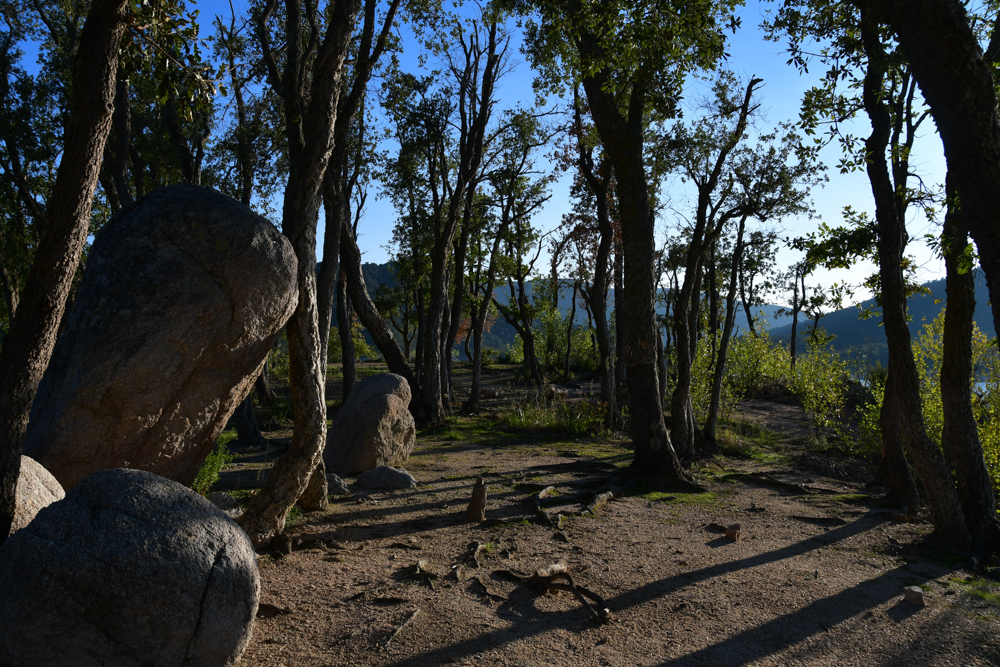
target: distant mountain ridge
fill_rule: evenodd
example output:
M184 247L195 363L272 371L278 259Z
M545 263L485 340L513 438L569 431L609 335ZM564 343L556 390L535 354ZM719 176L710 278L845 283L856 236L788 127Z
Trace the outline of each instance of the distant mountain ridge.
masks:
M836 311L821 318L819 325L834 337L832 345L838 351L863 351L874 360L887 361L887 352L884 333L881 328L882 317L877 314L864 320L860 317L863 309L878 310L873 299ZM927 292L912 296L908 302L911 336L916 337L922 327L933 320L943 309L946 301L945 280L940 279L923 284ZM758 327L768 331L772 339L787 345L791 336L791 316L783 312L787 307L771 304L767 304L750 309L759 317ZM981 331L990 337L996 336L984 274L976 269L976 307L974 318ZM502 351L517 342L517 333L498 315L491 329L484 335L484 346ZM381 284L396 285L390 264L364 263L362 267L367 287L372 294ZM804 350L813 321L801 312L798 318L797 338L800 351ZM735 336L749 331L743 306L738 303L734 328ZM568 313L571 307L572 286L567 284L561 292L559 306L561 312ZM497 284L496 299L505 304L510 297L506 283ZM581 299L577 304L576 324L587 324L587 315ZM613 308L614 294L612 289L608 297L609 313ZM527 287L529 299L532 293L533 282L528 282ZM461 358L465 358L462 343L457 346ZM665 314L665 306L657 305L659 315Z
M888 355L881 315L877 314L867 319L859 319L863 309L872 309L879 313L875 300L871 299L854 306L833 312L820 319L819 325L835 336L832 345L838 351L854 350L870 352L873 359L878 359L885 363ZM907 311L910 318L909 326L911 337L915 338L923 327L933 321L945 307L947 298L944 278L923 284L927 292L912 296L907 302ZM975 270L975 292L976 304L974 319L980 330L991 339L996 335L985 277L981 270ZM791 324L770 330L771 337L788 344L791 337ZM804 346L812 323L800 316L797 334L798 344Z

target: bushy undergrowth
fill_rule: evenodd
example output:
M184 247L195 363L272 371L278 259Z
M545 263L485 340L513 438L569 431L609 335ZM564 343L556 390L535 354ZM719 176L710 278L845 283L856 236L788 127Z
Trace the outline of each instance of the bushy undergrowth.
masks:
M205 496L219 479L221 470L232 463L234 456L229 452L228 445L236 436L235 430L227 430L220 435L213 450L206 458L198 472L191 488L196 492Z
M991 340L975 326L972 335L973 375L970 379L972 386L972 407L985 460L996 492L1000 492L1000 355L995 340ZM915 362L920 380L920 391L924 423L929 437L941 447L944 418L940 382L940 376L943 359L944 310L938 317L925 325L912 344ZM864 380L871 398L861 406L858 417L860 434L855 442L858 449L867 454L876 454L881 446L881 429L879 418L885 391L886 373L884 367L876 366L868 371Z
M542 430L572 437L589 437L599 435L604 431L604 420L606 409L604 404L587 401L555 401L548 403L539 395L534 395L513 404L499 416L499 424L503 427L520 430Z
M731 339L722 390L720 415L725 418L732 410L736 403L749 395L760 395L772 391L777 387L785 387L797 395L810 415L817 436L829 429L838 430L845 420L843 414L849 378L846 363L820 337L818 343L811 345L805 354L798 354L794 369L791 364L788 350L781 344L771 340L765 331L758 335L746 334ZM703 420L707 414L711 398L712 378L716 353L708 336L699 340L693 371L692 401L697 419Z

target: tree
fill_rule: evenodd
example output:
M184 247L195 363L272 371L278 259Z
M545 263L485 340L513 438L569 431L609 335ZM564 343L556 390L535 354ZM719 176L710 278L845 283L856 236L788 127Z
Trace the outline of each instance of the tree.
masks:
M454 35L460 46L460 57L449 61L449 69L457 86L460 131L454 181L449 190L444 215L435 221L434 242L431 253L430 292L426 328L426 373L424 377L425 392L430 408L429 422L434 425L442 423L446 416L444 401L446 388L444 381L444 355L451 352L445 349L445 327L451 327L445 318L448 296L447 269L450 249L462 215L467 195L473 193L482 158L487 126L495 103L494 88L509 41L499 31L499 26L494 18L480 28L475 22L468 35L461 26L457 26Z
M623 334L623 357L627 370L631 434L635 449L634 469L649 477L660 476L677 486L686 486L689 476L681 466L666 429L659 398L656 362L655 278L653 274L654 218L649 198L645 166L644 134L649 121L674 115L682 81L691 69L712 67L724 50L723 24L736 25L732 12L735 2L707 0L681 3L614 2L586 3L576 0L517 1L524 11L536 10L539 18L529 26L529 52L536 67L543 71L551 88L561 87L567 79L579 81L585 89L594 123L610 165L614 168L616 197L619 207L624 264L623 307L616 312L618 330Z
M333 144L343 68L358 8L358 0L333 0L323 13L311 3L287 0L281 8L285 16L276 15L279 0L268 0L254 17L256 37L266 65L268 83L283 100L288 158L288 180L283 197L282 228L297 254L299 302L286 328L290 363L290 378L294 415L293 435L289 450L277 460L264 487L255 495L240 522L255 544L265 544L282 529L286 515L304 491L322 454L326 433L325 369L322 365L325 356L319 331L316 279L316 235L323 179ZM283 19L284 50L276 50L271 47L274 17Z
M127 3L123 0L93 0L79 39L78 49L73 59L73 84L64 136L63 150L53 190L45 209L45 220L25 289L0 352L0 543L8 536L13 517L22 446L30 409L41 377L50 360L73 277L76 272L89 228L92 199L96 188L102 154L110 129L120 43L127 25Z
M670 156L669 160L696 186L698 194L696 207L684 264L684 277L673 311L677 379L671 400L672 440L679 457L690 458L696 454L696 426L691 397L692 371L696 348L703 261L730 221L750 214L745 204L735 198L735 179L728 178L730 156L744 138L750 114L757 108L752 104L754 89L763 81L754 77L747 83L741 99L733 88L735 82L731 75L718 78L714 88L716 100L710 117L701 120L691 129L679 123L665 141L664 152Z
M548 198L545 178L537 178L533 153L548 140L536 116L522 110L514 110L506 114L498 137L491 143L498 148L486 180L490 187L490 208L499 212L489 215L479 215L476 219L479 224L471 236L474 259L470 267L468 300L471 334L473 342L473 375L470 397L462 409L473 414L478 409L483 351L483 338L491 308L497 308L509 322L515 322L515 330L530 337L530 322L526 328L517 323L522 322L520 307L516 317L510 301L504 306L499 306L494 296L498 280L513 269L519 278L519 285L523 288L522 262L510 262L510 255L502 256L502 248L517 249L517 235L524 239L531 216ZM515 240L512 244L512 226ZM533 367L537 371L537 359Z
M868 116L873 130L864 143L864 150L855 154L854 164L863 165L868 174L876 207L875 226L860 226L853 238L867 239L874 229L879 267L879 297L889 352L889 366L880 420L883 442L882 458L877 476L906 511L914 511L918 498L904 452L909 454L921 478L937 531L962 545L969 537L952 476L944 457L926 434L919 393L919 378L912 352L906 314L907 287L904 272L904 250L908 238L905 227L905 210L914 197L906 181L910 174L909 157L917 127L926 115L914 109L915 87L911 71L878 24L873 12L865 3L824 7L803 20L803 11L787 2L777 22L790 32L793 50L801 53L802 33L814 36L818 30L833 41L833 54L845 60L827 78L827 91L832 90L837 79L852 79L860 84L860 99L826 94L827 103L812 107L839 117L845 108L860 106Z
M816 181L818 169L813 151L804 150L796 133L785 125L783 136L776 132L763 135L754 147L745 146L737 152L733 167L733 177L737 183L740 214L730 267L729 286L725 301L725 319L714 368L710 406L703 430L707 439L714 442L716 425L721 407L721 396L729 345L735 318L738 275L744 259L746 249L745 232L747 219L751 217L762 223L780 220L784 216L809 212L808 191Z
M616 222L612 218L613 203L611 193L614 178L612 165L602 155L595 161L594 153L599 147L592 125L585 127L583 103L579 94L579 86L574 86L573 122L571 132L575 140L577 173L585 186L586 199L592 200L599 241L594 257L593 280L590 287L584 289L583 294L593 317L599 357L598 369L601 391L601 402L606 405L605 423L609 427L616 427L620 420L614 374L615 347L612 340L607 313L607 300L611 270L611 255L616 235Z

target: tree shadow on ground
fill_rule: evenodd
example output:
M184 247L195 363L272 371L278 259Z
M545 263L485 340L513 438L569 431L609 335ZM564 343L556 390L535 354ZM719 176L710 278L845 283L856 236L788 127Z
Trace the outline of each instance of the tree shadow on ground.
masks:
M899 579L904 576L912 580L916 573L905 565L833 595L816 601L792 613L772 620L727 638L707 647L664 663L671 665L746 665L829 629L849 618L884 603L900 594ZM807 554L877 528L887 520L873 512L845 525L776 550L679 574L646 584L607 600L608 607L616 614L674 593L700 582ZM558 629L576 632L588 627L591 622L582 609L575 613L541 611L535 606L531 592L524 590L514 595L500 608L505 610L504 616L513 626L407 658L396 663L398 667L442 664ZM924 582L931 579L930 573L916 577ZM955 569L942 566L943 572Z

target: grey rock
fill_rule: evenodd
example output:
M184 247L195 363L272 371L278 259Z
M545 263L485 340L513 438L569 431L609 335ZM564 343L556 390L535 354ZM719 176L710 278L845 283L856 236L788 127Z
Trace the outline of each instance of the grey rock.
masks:
M328 431L324 460L328 471L343 475L357 474L381 466L401 465L407 461L415 443L415 423L408 409L411 397L410 389L405 379L396 374L381 374L367 378L352 389L348 399L336 414Z
M80 482L64 499L43 509L33 522L0 545L0 664L46 667L55 665L214 666L234 664L248 644L259 599L260 586L253 546L239 526L206 499L179 484L147 472L119 469L100 471Z
M415 478L403 469L387 466L380 466L357 475L356 485L363 488L374 489L402 489L413 488L417 486Z
M243 513L243 509L237 500L229 494L221 491L215 491L207 494L206 498L214 505L220 509L233 519L238 519Z
M337 475L333 473L327 473L328 490L328 494L334 496L347 496L351 495L350 489L345 481Z
M80 290L37 393L24 451L47 467L66 489L98 469L122 467L144 469L189 486L227 421L251 388L268 352L297 303L296 260L290 244L271 223L230 198L211 189L190 185L175 185L155 191L106 225L93 244Z
M65 497L65 491L56 479L40 464L32 458L21 455L20 471L15 492L15 510L10 535L28 525L41 509L56 501Z

